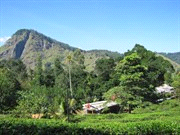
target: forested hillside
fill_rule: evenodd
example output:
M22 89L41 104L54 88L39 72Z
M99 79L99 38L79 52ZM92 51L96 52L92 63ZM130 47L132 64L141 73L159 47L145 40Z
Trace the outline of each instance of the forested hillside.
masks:
M121 104L122 108L129 106L129 112L134 109L135 106L138 106L145 102L151 102L155 104L156 100L163 97L155 92L155 87L159 86L165 83L171 84L179 88L178 77L178 73L176 78L172 78L172 74L176 74L174 69L170 62L152 52L137 44L133 49L125 53L124 56L118 59L106 57L96 60L94 69L90 72L87 71L85 67L85 60L84 53L78 49L66 56L63 64L60 57L55 58L52 64L48 63L43 64L43 55L39 54L36 59L37 61L34 70L30 69L19 59L9 59L0 61L0 73L1 105L0 112L6 112L10 110L16 115L24 117L29 117L30 114L37 113L46 113L49 115L59 115L69 113L82 108L82 103L105 100L110 100L113 95L117 103ZM69 103L67 107L67 102Z
M174 97L179 97L179 90L180 86L179 82L179 71L174 69L171 61L166 59L147 49L141 45L137 44L130 50L124 53L123 55L116 52L112 52L104 50L100 50L84 51L70 46L52 39L33 30L23 30L18 31L7 41L5 45L0 48L0 88L1 92L0 103L0 112L5 113L10 112L17 116L26 117L30 117L33 113L44 114L60 117L65 114L74 112L79 109L82 109L82 103L106 100L111 100L114 96L113 100L120 104L121 108L120 112L124 112L124 108L128 108L129 114L135 108L147 102L156 103L159 98ZM155 90L156 87L165 83L174 86L176 90L176 95L164 95L158 94Z
M0 47L0 60L5 59L14 58L19 59L19 57L28 68L34 69L34 68L36 64L38 55L40 54L42 55L42 59L43 65L47 63L51 65L55 58L60 57L61 57L61 62L64 63L66 55L67 55L78 49L62 42L57 41L34 30L22 29L20 29L12 35L12 36L4 45ZM117 52L113 52L106 50L93 50L87 51L79 49L84 56L85 60L85 66L87 71L91 71L94 70L95 65L95 61L99 59L100 58L112 58L116 60L116 61L120 60L123 55ZM178 63L179 61L179 53L169 53L167 54L163 53L159 53L166 57ZM178 64L174 63L175 67L176 67L180 66Z
M179 64L180 64L180 52L175 52L177 53L159 53L170 59L174 61Z

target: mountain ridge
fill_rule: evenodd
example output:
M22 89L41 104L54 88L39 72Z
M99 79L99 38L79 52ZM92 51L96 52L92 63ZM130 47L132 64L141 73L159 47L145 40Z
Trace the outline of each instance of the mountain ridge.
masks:
M55 58L60 57L63 62L66 56L66 55L70 53L79 48L73 47L68 44L61 42L47 36L32 29L20 29L15 32L10 39L8 39L4 45L0 47L0 60L3 59L15 58L16 59L20 58L27 66L33 69L35 67L38 54L42 54L43 62L44 64L48 62L52 63ZM90 71L94 69L95 65L95 61L100 58L112 58L117 59L123 55L124 54L122 54L118 52L114 52L107 50L100 50L96 49L90 50L84 50L80 49L80 50L83 54L85 58L85 65L88 71ZM168 60L173 64L175 68L179 66L180 62L180 52L172 53L164 53L160 52L162 53L156 53Z
M61 42L60 42L34 30L30 29L21 29L17 31L12 35L12 36L4 45L0 47L0 60L3 59L13 58L18 59L18 58L22 59L23 62L31 68L35 67L37 55L40 53L42 55L43 61L44 63L48 62L52 63L53 59L60 56L62 60L63 61L65 57L68 53L70 53L79 48L73 47L68 44ZM83 54L84 54L85 58L85 64L87 68L87 69L91 70L94 68L96 60L103 57L110 57L117 58L123 55L117 52L113 52L106 50L90 50L88 51L80 49Z
M161 52L162 53L158 53L174 61L179 64L180 64L180 52L169 53L165 53Z

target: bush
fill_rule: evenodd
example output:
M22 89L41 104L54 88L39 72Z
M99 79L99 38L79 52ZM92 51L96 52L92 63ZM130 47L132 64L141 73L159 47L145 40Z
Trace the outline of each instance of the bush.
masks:
M168 111L172 110L170 111L176 111L180 110L180 101L175 99L171 100L166 100L161 103L157 104L152 104L140 107L141 108L135 108L137 109L133 110L133 113L142 113L155 112Z
M58 134L69 135L67 134L82 135L86 135L99 134L103 135L114 134L163 134L180 134L180 126L178 122L178 121L167 120L165 121L159 120L151 121L131 122L126 123L116 122L104 122L98 121L94 123L90 122L70 123L62 122L59 120L53 120L40 119L36 120L28 119L23 119L8 118L4 119L1 119L0 124L0 134L7 134L5 135L12 134L20 134L49 134L53 135Z

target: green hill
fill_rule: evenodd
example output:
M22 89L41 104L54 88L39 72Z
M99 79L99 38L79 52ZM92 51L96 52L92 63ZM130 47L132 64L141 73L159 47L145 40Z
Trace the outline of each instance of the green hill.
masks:
M10 39L2 46L0 48L0 60L2 59L15 58L19 58L29 67L33 69L36 63L36 61L37 55L41 54L43 59L43 63L48 63L46 62L52 63L55 58L59 57L63 62L67 55L77 49L78 49L62 42L56 41L56 40L46 36L34 30L22 29L14 33ZM117 58L121 56L121 54L117 52L113 52L105 50L95 50L89 51L81 50L85 57L85 63L86 69L90 71L94 68L96 60L103 57L108 57Z
M172 64L176 71L179 71L180 69L180 64L175 62L176 61L172 61L174 60L170 58L169 57L164 55L166 53L160 53L156 55L161 56L165 59L169 61L170 61L171 65ZM180 57L180 56L179 55L179 57Z
M14 58L18 59L19 57L25 63L27 67L29 67L33 69L36 63L37 56L40 54L42 55L43 63L51 63L55 60L54 59L58 57L61 58L62 62L64 62L66 56L70 53L79 48L74 47L62 42L60 42L34 30L24 29L20 29L12 35L12 36L4 45L0 47L0 60L5 59ZM84 53L86 70L91 71L94 69L96 60L102 58L110 58L110 57L116 60L117 60L124 55L117 52L114 52L106 50L92 50L88 51L82 50L80 49L83 54ZM180 63L180 52L176 53L158 53L166 59L168 59L173 64L176 69L180 67L179 65Z
M180 64L180 52L177 52L173 53L159 53L166 57L170 59L179 64Z

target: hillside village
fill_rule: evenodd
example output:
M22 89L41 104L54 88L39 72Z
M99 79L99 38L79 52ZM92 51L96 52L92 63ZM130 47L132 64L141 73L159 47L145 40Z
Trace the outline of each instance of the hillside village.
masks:
M46 113L53 115L60 111L58 107L60 104L64 108L64 112L67 113L82 109L83 104L98 101L110 100L113 95L116 96L114 100L123 108L128 105L130 111L140 103L147 102L155 103L159 99L173 97L172 93L165 90L165 94L161 94L162 88L157 89L160 92L156 92L156 88L164 84L173 85L174 80L173 76L177 74L178 77L178 69L175 68L170 61L163 58L148 50L141 45L136 44L133 49L123 54L124 55L112 52L96 50L92 51L84 51L57 41L35 31L23 29L17 31L1 48L0 56L1 60L0 64L2 76L1 78L6 78L7 82L13 84L9 86L5 84L1 88L8 96L2 95L2 103L5 105L1 107L1 112L11 110L17 111L19 115L38 113ZM13 99L10 101L7 99L9 98ZM70 102L68 106L67 102Z
M6 42L4 46L0 47L0 99L0 117L4 123L10 123L16 119L22 123L23 119L31 121L29 118L41 119L47 121L55 119L70 122L81 122L85 124L97 121L97 119L104 120L107 125L109 135L111 125L109 125L110 117L113 121L120 120L128 121L122 118L128 113L138 117L144 112L151 113L159 108L162 110L161 106L174 117L179 107L180 89L180 72L178 64L161 55L146 49L143 45L137 44L130 50L122 54L117 53L104 50L99 50L85 51L57 41L37 32L33 30L23 30L18 31ZM81 129L81 123L77 127L70 130L63 130L71 133ZM168 117L162 111L160 114L153 114L153 120L155 115L159 118ZM97 131L92 130L87 133L93 133ZM104 132L100 126L100 133ZM115 129L111 133L119 132ZM39 127L33 130L38 132ZM93 114L101 114L102 118L99 116ZM3 125L0 121L0 127ZM91 126L95 129L98 127ZM129 121L133 121L130 117ZM171 109L176 110L171 112ZM19 123L16 127L19 128ZM46 128L46 133L49 132ZM173 117L168 119L175 119ZM53 126L50 127L54 130ZM58 129L60 128L58 123Z

